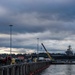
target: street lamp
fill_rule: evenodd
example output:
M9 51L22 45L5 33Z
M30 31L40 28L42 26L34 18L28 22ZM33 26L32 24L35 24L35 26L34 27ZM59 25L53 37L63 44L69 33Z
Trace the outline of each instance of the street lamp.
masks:
M39 38L37 38L37 62L39 58L39 52L38 54L39 48Z
M12 26L14 25L9 25L10 29L10 55L11 57L12 45Z

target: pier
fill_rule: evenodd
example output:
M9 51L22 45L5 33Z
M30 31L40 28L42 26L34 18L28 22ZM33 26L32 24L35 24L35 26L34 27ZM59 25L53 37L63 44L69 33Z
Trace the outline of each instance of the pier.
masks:
M35 75L47 68L51 65L75 65L75 57L74 59L75 55L74 56L71 50L70 49L70 45L69 48L67 50L65 55L60 55L62 56L59 55L54 57L56 58L53 58L53 56L49 54L47 50L43 44L42 45L44 48L49 59L50 60L44 60L47 58L40 60L40 56L39 55L39 60L33 62L33 60L32 62L30 58L30 61L24 62L25 61L18 62L20 61L17 62L15 58L15 63L10 65L9 63L9 65L7 64L0 66L0 75ZM32 56L32 60L36 57ZM6 63L9 61L7 57L7 62ZM21 60L20 58L19 60Z
M46 62L37 62L27 63L17 64L13 65L1 66L0 69L0 75L33 75L47 68L48 66L49 68L50 62L48 61L44 61Z

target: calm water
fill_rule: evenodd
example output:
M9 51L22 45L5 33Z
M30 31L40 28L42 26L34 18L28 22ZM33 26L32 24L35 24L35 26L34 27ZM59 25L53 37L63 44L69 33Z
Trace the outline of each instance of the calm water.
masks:
M40 74L38 75L75 75L75 65L51 65L50 67L45 70Z

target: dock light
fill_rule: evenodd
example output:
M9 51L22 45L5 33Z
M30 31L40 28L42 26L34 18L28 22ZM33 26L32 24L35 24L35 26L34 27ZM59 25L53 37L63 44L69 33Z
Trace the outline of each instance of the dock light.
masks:
M10 29L10 55L11 57L12 47L12 26L14 25L9 25Z
M37 38L37 62L39 59L39 52L38 54L39 48L39 38Z

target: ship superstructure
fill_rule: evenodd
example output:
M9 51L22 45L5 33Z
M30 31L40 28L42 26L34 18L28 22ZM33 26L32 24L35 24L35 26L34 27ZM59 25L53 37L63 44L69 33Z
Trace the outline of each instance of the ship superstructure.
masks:
M65 51L66 55L71 56L73 55L73 50L72 52L71 48L72 50L71 45L69 45L67 50L66 53Z

